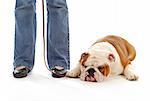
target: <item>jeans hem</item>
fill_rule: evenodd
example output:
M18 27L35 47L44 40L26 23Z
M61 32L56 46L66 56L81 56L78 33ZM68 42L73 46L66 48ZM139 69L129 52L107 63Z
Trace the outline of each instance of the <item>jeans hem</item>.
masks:
M55 67L56 66L60 66L64 68L65 70L69 70L69 69L68 65L67 65L60 63L56 63L52 65L49 65L49 69L51 69Z
M14 63L14 69L19 66L25 66L28 67L31 71L33 69L33 65L30 65L26 63Z

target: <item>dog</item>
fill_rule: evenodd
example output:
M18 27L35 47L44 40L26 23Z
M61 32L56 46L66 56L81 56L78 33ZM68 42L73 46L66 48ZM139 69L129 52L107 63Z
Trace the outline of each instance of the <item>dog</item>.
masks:
M120 75L124 75L127 80L133 81L138 80L138 76L133 67L131 63L135 58L136 54L136 50L135 49L128 41L121 37L113 35L109 35L101 39L98 39L87 51L82 54L78 64L76 68L68 72L67 72L66 76L68 77L77 78L75 77L80 77L80 79L84 81L95 82L101 82L108 78L108 77L113 76Z

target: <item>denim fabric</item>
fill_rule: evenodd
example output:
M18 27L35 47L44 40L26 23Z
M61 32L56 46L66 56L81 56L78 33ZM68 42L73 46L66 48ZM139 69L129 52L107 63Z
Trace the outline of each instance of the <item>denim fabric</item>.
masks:
M50 69L55 66L60 65L58 66L62 66L66 69L69 69L70 67L69 44L69 35L68 16L68 10L66 0L46 0L47 8L47 56L48 64ZM33 68L34 64L35 51L36 33L36 0L16 0L15 15L15 40L14 59L14 67L21 66L26 66L32 68Z

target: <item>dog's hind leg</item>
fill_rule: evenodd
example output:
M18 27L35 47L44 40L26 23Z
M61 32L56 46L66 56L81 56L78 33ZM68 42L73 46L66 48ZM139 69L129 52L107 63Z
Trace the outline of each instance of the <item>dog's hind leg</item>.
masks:
M138 76L131 64L128 64L125 68L124 72L124 76L127 77L125 78L131 81L139 80L138 79L139 77Z

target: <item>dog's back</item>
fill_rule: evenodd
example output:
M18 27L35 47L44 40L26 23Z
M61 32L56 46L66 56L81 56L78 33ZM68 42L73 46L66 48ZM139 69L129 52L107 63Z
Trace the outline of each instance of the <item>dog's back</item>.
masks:
M126 40L118 36L110 35L108 36L107 36L103 38L96 41L96 43L103 42L108 42L114 46L118 53L120 57L122 65L125 67L126 65L130 64L133 59L134 61L135 55L136 57L136 52L134 47Z

